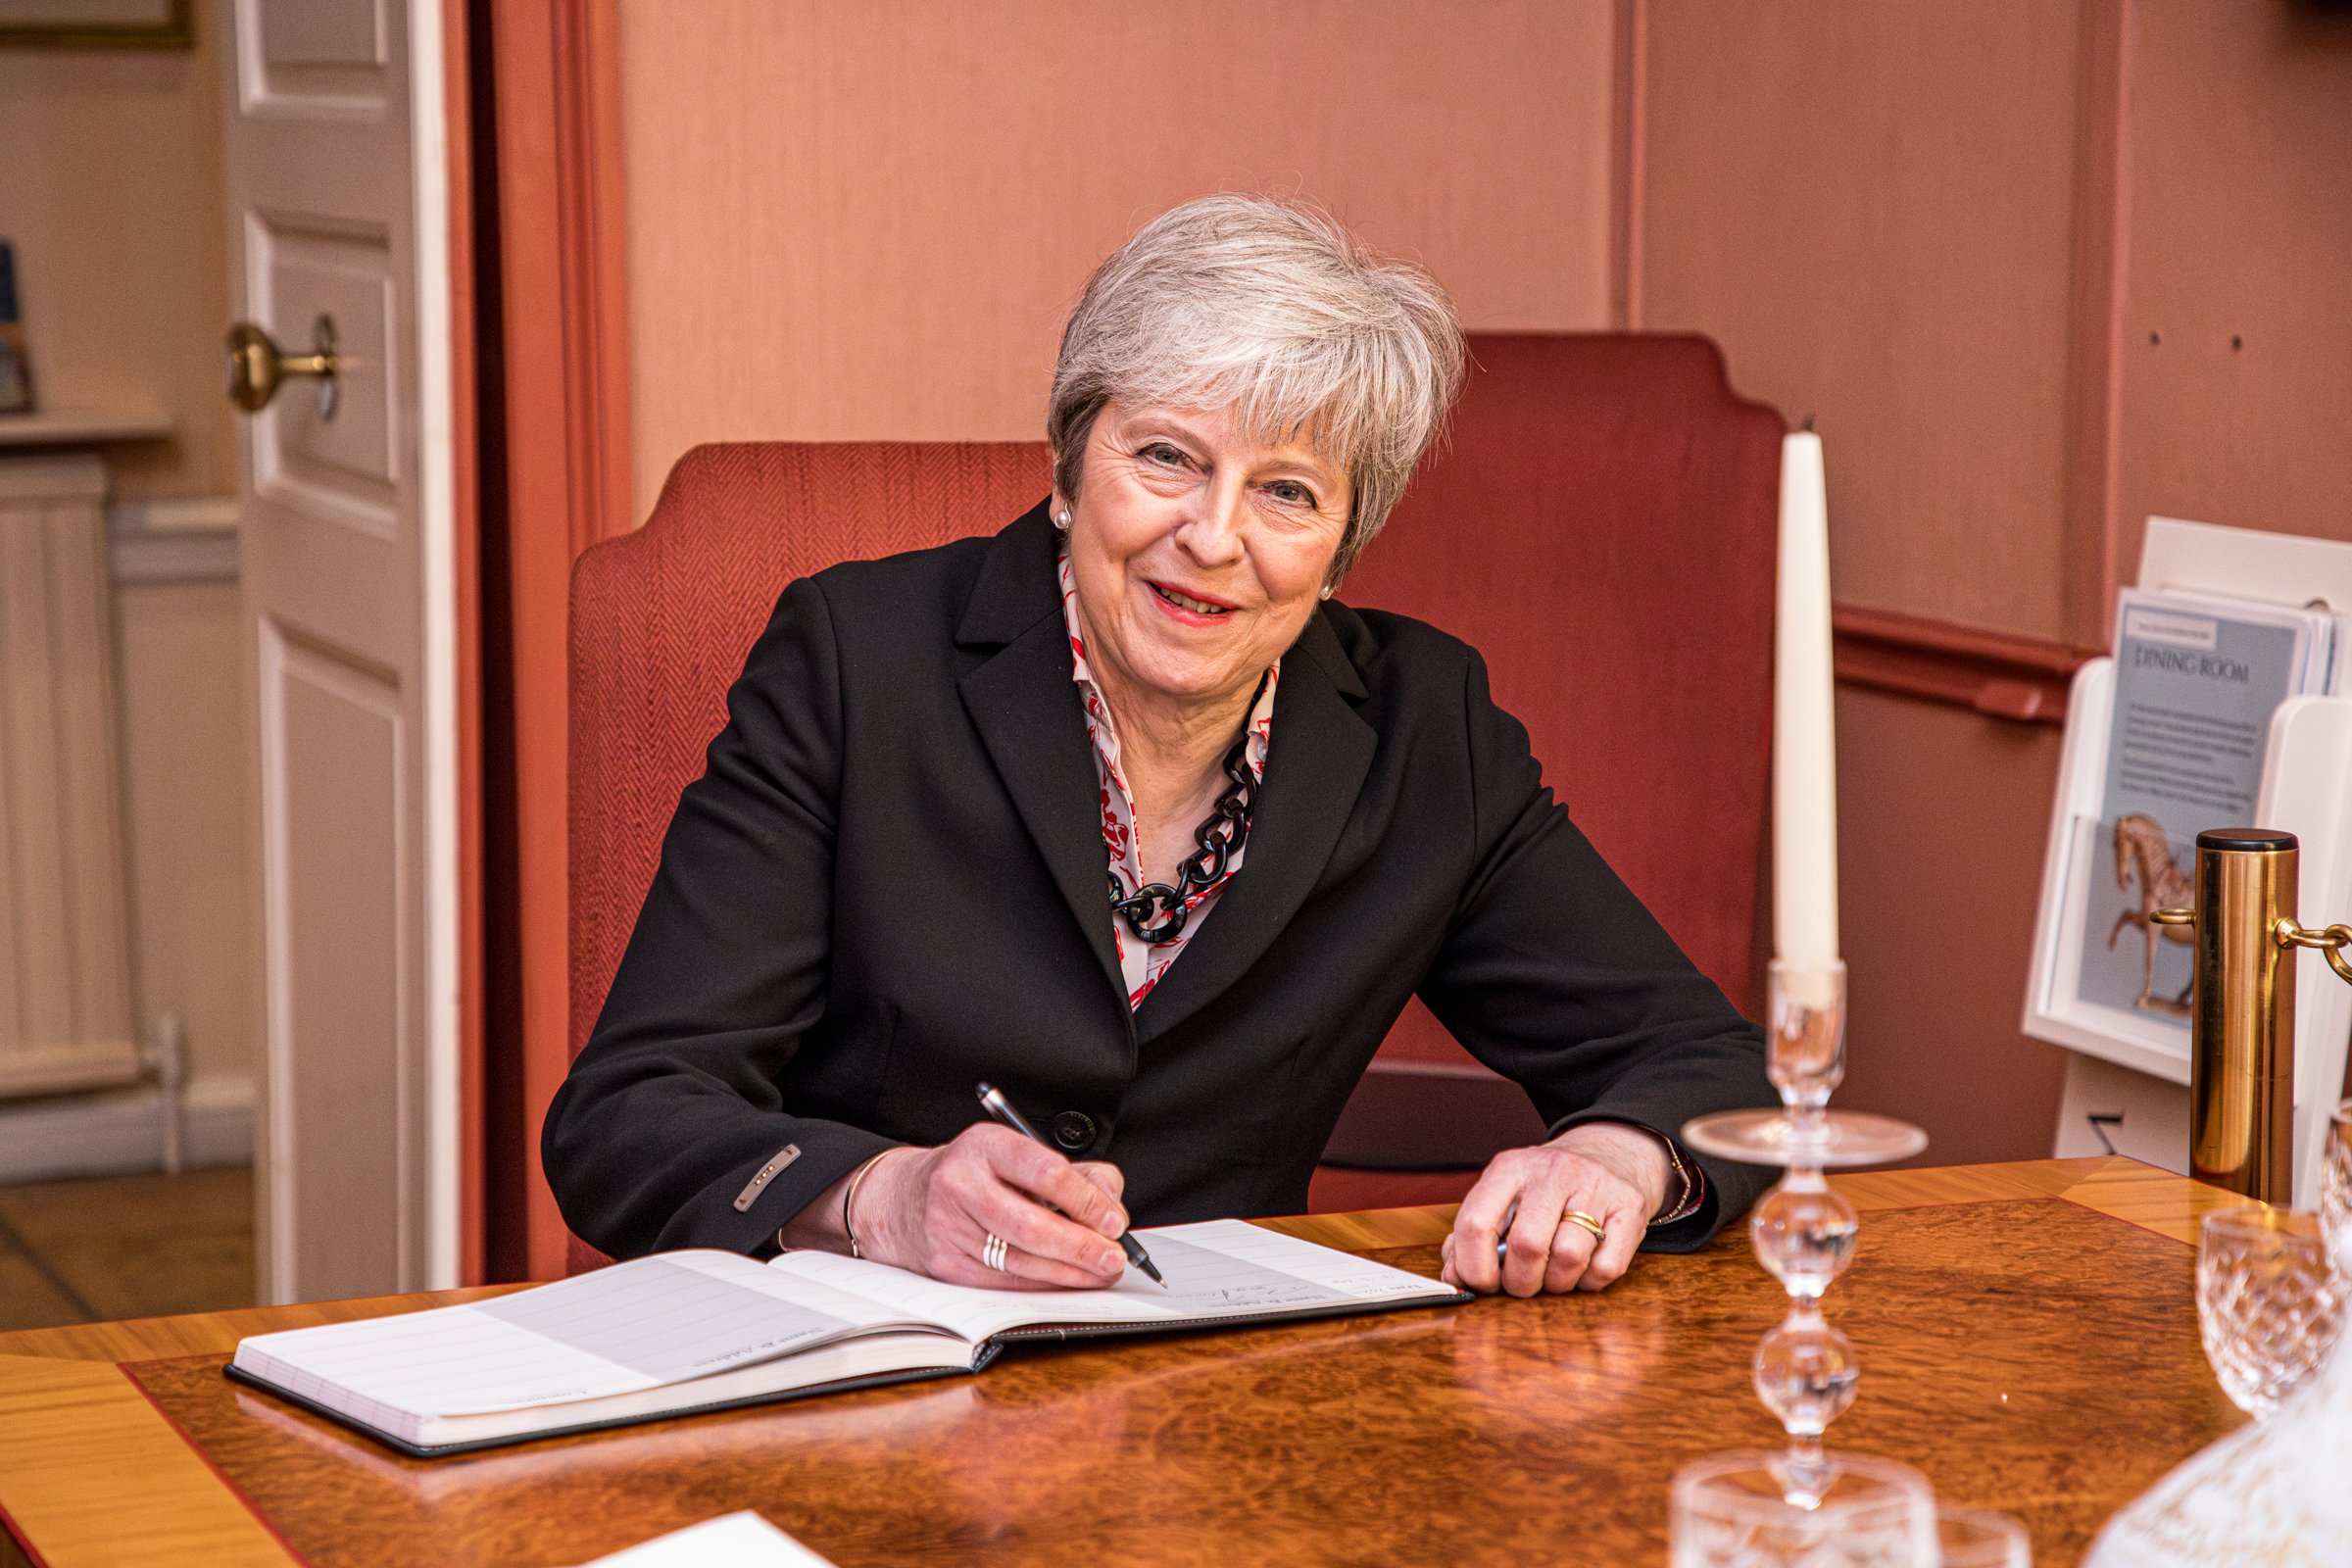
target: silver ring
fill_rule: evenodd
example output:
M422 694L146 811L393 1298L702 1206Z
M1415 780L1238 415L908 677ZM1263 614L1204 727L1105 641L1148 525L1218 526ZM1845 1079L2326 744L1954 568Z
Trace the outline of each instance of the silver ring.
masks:
M993 1271L1004 1272L1007 1244L993 1233L987 1233L982 1257L984 1264Z

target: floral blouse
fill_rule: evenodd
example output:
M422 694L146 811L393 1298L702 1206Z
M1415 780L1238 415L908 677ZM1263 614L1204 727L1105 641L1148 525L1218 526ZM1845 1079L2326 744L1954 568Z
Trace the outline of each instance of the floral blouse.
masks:
M1118 883L1121 898L1132 897L1146 884L1132 795L1120 765L1120 746L1109 710L1094 679L1076 607L1072 569L1065 550L1057 565L1065 624L1072 655L1073 678L1079 689L1098 774L1102 831L1111 877ZM1180 934L1167 942L1146 944L1107 911L1131 1009L1140 1005L1205 922L1226 885L1240 872L1246 857L1247 839L1235 846L1223 873L1214 883L1188 896L1188 917ZM1262 781L1271 736L1271 719L1280 671L1279 658L1266 674L1248 719L1246 760L1253 775Z

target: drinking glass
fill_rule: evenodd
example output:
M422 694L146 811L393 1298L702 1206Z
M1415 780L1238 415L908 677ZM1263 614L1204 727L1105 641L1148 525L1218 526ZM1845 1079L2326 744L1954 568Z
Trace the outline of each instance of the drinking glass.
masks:
M2345 1283L2334 1270L2314 1215L2249 1206L2207 1214L2202 1226L2197 1274L2200 1327L2204 1350L2225 1392L2239 1408L2259 1420L2267 1417L2323 1363L2341 1330Z
M1910 1467L1865 1454L1837 1453L1828 1483L1810 1505L1789 1501L1786 1455L1731 1452L1687 1464L1672 1480L1670 1516L1672 1568L1937 1568L1936 1518L1933 1493L1925 1478Z
M1941 1505L1937 1507L1937 1530L1941 1568L2032 1568L2031 1541L2022 1525L2012 1517L1992 1511Z
M2323 1156L2320 1202L2323 1229L2332 1250L2337 1271L2352 1282L2352 1099L2340 1102L2331 1116Z

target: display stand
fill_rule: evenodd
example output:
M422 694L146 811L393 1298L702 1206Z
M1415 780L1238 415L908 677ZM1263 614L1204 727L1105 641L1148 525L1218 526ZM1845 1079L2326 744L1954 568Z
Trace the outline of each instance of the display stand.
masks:
M2102 873L2100 826L2115 682L2112 658L2087 662L2075 678L2051 819L2023 1031L2073 1052L2054 1153L2100 1153L2099 1115L2114 1151L2185 1171L2187 1157L2189 1056L2186 1024L2084 1003L2075 993L2083 942L2083 879ZM2293 697L2281 704L2270 725L2254 823L2292 833L2300 840L2300 918L2306 926L2352 920L2352 635L2343 635L2334 651L2332 695ZM2151 517L2143 546L2138 585L2352 613L2352 545ZM2316 951L2297 957L2294 1135L2295 1206L2312 1206L2328 1114L2344 1094L2348 1038L2352 1040L2352 994Z

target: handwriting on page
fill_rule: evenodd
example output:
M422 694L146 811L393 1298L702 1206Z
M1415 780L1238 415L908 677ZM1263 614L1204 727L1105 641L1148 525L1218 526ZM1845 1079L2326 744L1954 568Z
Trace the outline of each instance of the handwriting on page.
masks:
M1113 1288L1096 1290L1039 1292L951 1285L873 1262L815 1252L789 1252L768 1266L796 1278L817 1282L951 1329L974 1342L1022 1326L1162 1322L1205 1318L1237 1318L1295 1309L1344 1308L1355 1302L1451 1295L1447 1289L1424 1278L1236 1220L1215 1220L1152 1229L1138 1234L1165 1275L1165 1289L1131 1267Z
M1242 1311L1334 1303L1353 1294L1336 1291L1331 1285L1283 1270L1235 1251L1211 1250L1165 1234L1152 1237L1148 1247L1169 1284L1163 1299L1178 1315L1214 1315L1226 1311ZM1158 1294L1158 1287L1122 1281L1122 1289Z
M1149 1232L1148 1244L1177 1294L1204 1289L1227 1292L1280 1292L1263 1303L1272 1306L1423 1296L1441 1297L1449 1293L1433 1280L1241 1221L1219 1220L1173 1226ZM1209 1254L1196 1279L1191 1261L1183 1278L1160 1257L1164 1247L1172 1256L1178 1248ZM1124 1284L1142 1288L1132 1274ZM1232 1296L1237 1305L1248 1296ZM1301 1285L1308 1295L1293 1294Z

